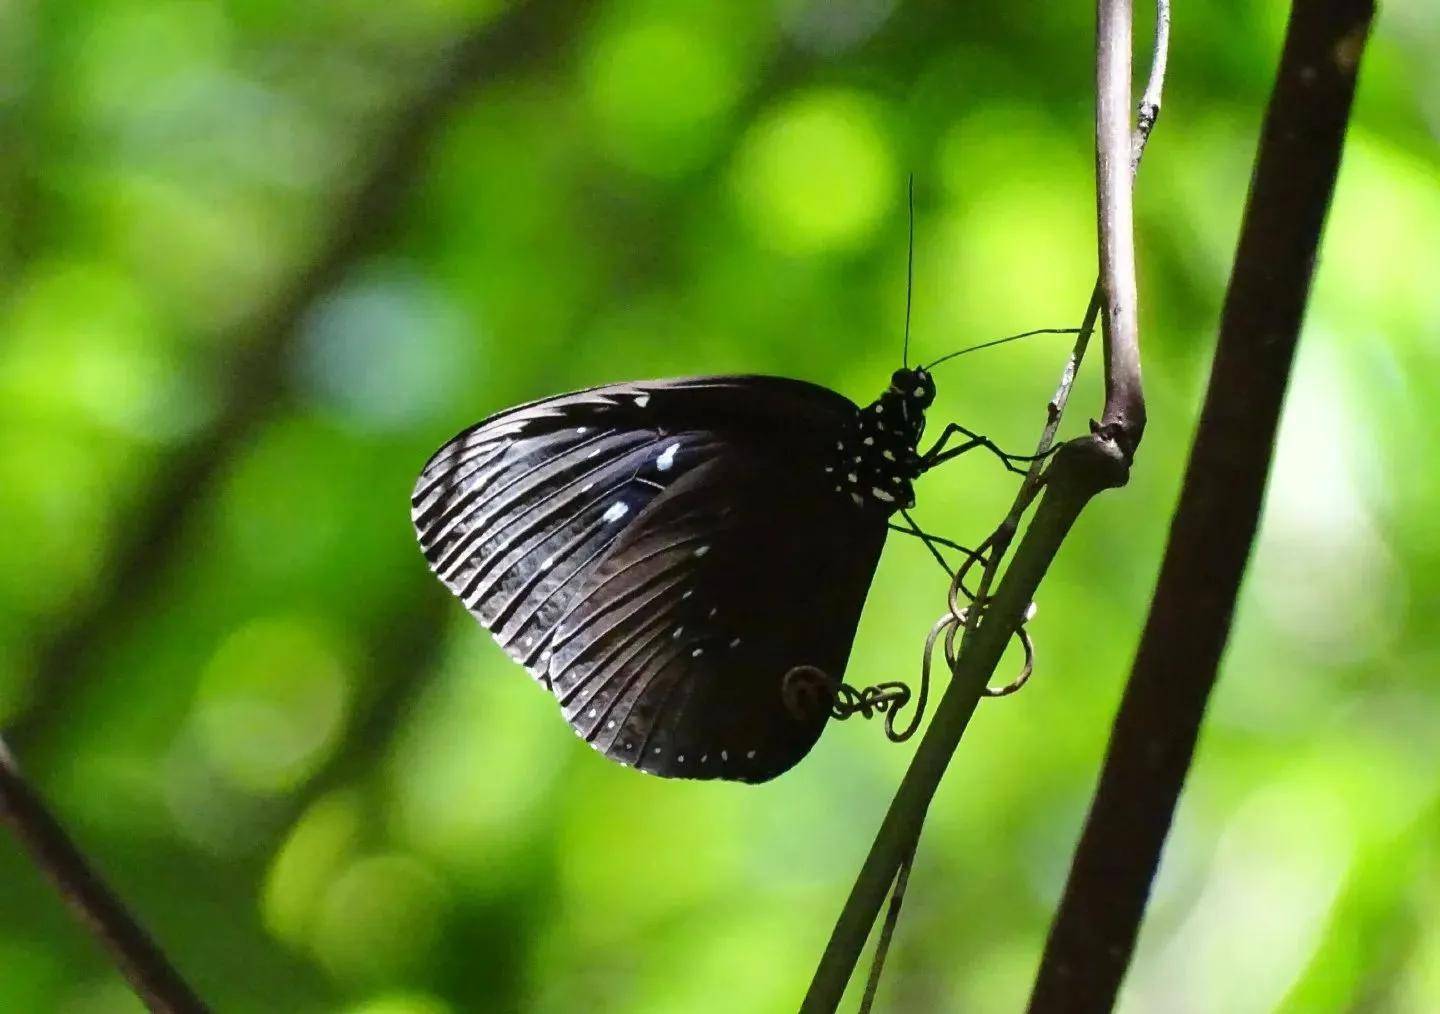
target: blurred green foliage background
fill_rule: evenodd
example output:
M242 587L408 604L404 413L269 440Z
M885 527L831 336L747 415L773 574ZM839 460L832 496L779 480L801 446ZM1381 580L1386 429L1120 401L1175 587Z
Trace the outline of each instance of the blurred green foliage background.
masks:
M483 635L427 574L408 527L409 486L428 452L468 422L515 402L609 380L727 371L789 373L868 400L898 362L905 291L905 176L917 176L914 345L925 356L1025 328L1076 324L1093 280L1090 6L866 0L627 0L543 5L525 37L495 0L8 0L0 14L0 720L36 782L218 1010L428 1014L456 1011L774 1012L794 1008L909 752L859 721L834 726L795 772L762 787L658 781L605 762L569 733L551 701ZM1230 653L1121 1007L1127 1012L1440 1011L1440 472L1434 466L1440 397L1440 7L1403 0L1386 6L1367 63L1262 533ZM1093 505L1044 586L1035 622L1041 669L1023 695L983 705L931 814L880 1009L1014 1011L1025 997L1145 609L1202 386L1286 5L1204 0L1178 5L1167 105L1141 179L1137 208L1151 426L1132 484ZM0 841L0 1011L90 1014L138 1007L9 839ZM1019 450L1034 441L1064 354L1064 339L1037 339L946 366L936 410ZM911 676L946 582L919 545L891 541L851 661L852 683ZM1016 482L990 461L967 459L925 479L919 516L932 529L972 543L997 519ZM423 97L462 38L490 36L493 51L431 108ZM409 153L353 233L332 238L358 187L401 144ZM1093 361L1075 399L1071 434L1099 407Z

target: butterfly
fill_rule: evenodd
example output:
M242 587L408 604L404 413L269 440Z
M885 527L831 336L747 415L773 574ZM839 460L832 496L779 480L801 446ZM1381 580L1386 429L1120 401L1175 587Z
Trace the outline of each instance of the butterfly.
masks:
M482 420L445 443L425 465L412 494L412 519L427 565L509 654L554 696L575 733L610 759L664 777L762 782L789 770L813 748L830 716L867 594L894 514L914 505L914 482L928 468L982 445L1015 462L984 438L952 422L928 452L918 450L937 388L927 367L896 370L886 391L864 408L825 386L762 375L708 376L601 386L520 405Z

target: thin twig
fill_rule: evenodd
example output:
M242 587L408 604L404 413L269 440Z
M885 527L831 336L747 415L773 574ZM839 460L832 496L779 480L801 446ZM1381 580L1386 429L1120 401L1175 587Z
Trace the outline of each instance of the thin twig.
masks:
M895 795L836 924L802 1005L802 1012L833 1012L838 1006L870 930L904 860L914 849L930 802L974 710L1009 641L1023 621L1034 592L1081 510L1098 491L1125 484L1143 420L1143 398L1139 384L1138 335L1134 319L1133 239L1119 241L1102 238L1102 270L1105 250L1110 250L1105 290L1130 295L1131 316L1109 317L1109 327L1120 331L1107 345L1107 378L1113 375L1116 383L1107 384L1107 410L1115 409L1110 425L1063 446L1043 475L1044 494L992 599L987 581L978 591L977 606L967 612L966 635L958 654L946 653L952 661L952 679ZM1117 134L1111 122L1117 105L1114 95L1100 98L1096 140L1107 164L1129 167L1131 151L1142 151L1154 117L1134 143L1127 125ZM1129 114L1129 38L1097 41L1097 79L1107 89L1124 88L1117 103L1125 120ZM1117 197L1113 172L1096 186L1109 192L1097 198L1099 228L1129 227L1129 173L1120 175L1126 193ZM1044 451L1053 437L1084 345L1073 358L1047 419ZM988 555L988 577L1019 524L1015 523L977 548ZM1163 54L1158 54L1152 75L1153 108L1158 112L1164 67ZM1100 25L1105 32L1128 31L1129 20L1101 12ZM1168 44L1168 30L1157 26L1157 47ZM1120 75L1109 63L1122 59L1128 68ZM1118 347L1120 362L1111 365L1108 354ZM1131 278L1123 280L1127 246ZM1101 0L1102 9L1126 0ZM951 614L957 592L952 587Z
M149 935L91 865L23 776L6 744L0 738L0 821L7 825L35 863L56 888L69 908L110 954L118 968L150 1010L170 1014L197 1014L207 1009Z
M532 63L545 47L563 0L531 0L462 39L439 65L430 82L402 107L377 145L371 169L341 204L338 217L294 281L217 345L237 351L221 372L227 379L225 398L204 433L156 465L156 481L129 512L108 568L102 574L85 607L64 622L37 648L32 700L6 732L21 750L41 742L47 729L62 718L77 686L89 674L84 659L95 645L107 643L134 618L175 559L194 508L218 474L281 400L293 339L306 314L359 262L382 246L393 233L434 138L475 84Z
M857 1014L870 1014L877 995L887 956L903 903L910 873L913 867L914 850L902 861L894 883L890 901L872 962L871 969Z
M1026 476L1006 516L987 540L979 547L979 551L993 550L983 571L977 596L982 603L997 575L1011 541L1025 513L1039 493L1046 455L1053 446L1076 379L1098 319L1102 298L1102 281L1097 277L1072 350L1063 369L1055 393L1047 405L1047 418ZM1168 61L1170 26L1170 0L1157 0L1149 71L1145 88L1137 110L1136 121L1131 137L1131 174L1132 184L1161 111ZM972 637L979 613L970 617L966 627L966 640Z
M1132 457L1144 434L1145 408L1141 378L1133 216L1131 96L1132 74L1132 0L1099 0L1097 11L1097 136L1096 153L1098 238L1103 336L1105 343L1105 406L1100 422L1100 434L1117 442L1128 457Z
M1293 7L1277 80L1268 111L1226 301L1209 388L1146 626L1111 737L1101 777L1040 968L1030 1006L1031 1012L1110 1010L1129 964L1150 889L1225 646L1237 595L1257 529L1283 399L1290 375L1321 235L1340 160L1359 63L1374 12L1371 0L1298 0Z

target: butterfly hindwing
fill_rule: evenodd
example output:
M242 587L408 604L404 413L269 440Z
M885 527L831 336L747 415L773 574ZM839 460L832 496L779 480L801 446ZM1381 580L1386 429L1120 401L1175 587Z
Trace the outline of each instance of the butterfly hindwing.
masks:
M844 671L859 615L884 538L884 525L857 525L845 503L790 462L753 447L734 447L690 473L653 502L597 567L595 593L584 597L560 626L547 670L567 718L581 735L612 758L665 776L763 781L788 769L812 748L828 717L828 699L787 703L783 684L792 667L811 667L838 681ZM782 518L792 513L804 523L787 525Z
M762 377L719 377L599 388L511 409L462 433L435 454L416 485L412 516L430 567L507 650L556 695L568 721L589 743L616 759L667 776L764 780L788 768L808 752L824 725L826 709L786 707L780 686L791 666L813 666L839 681L886 528L837 497L819 470L826 449L855 407L836 393L802 382Z

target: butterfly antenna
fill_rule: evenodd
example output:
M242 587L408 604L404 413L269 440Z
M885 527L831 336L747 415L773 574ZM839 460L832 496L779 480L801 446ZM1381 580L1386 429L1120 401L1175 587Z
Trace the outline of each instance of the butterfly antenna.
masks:
M914 172L909 175L908 188L908 239L906 300L902 365L908 370L908 347L910 335L911 304L913 284L914 244L915 216L914 207Z
M962 355L1037 335L1046 334L1068 334L1072 335L1080 333L1080 328L1046 328L1032 330L982 343L949 353L922 368L928 371L945 362Z

